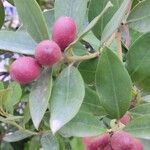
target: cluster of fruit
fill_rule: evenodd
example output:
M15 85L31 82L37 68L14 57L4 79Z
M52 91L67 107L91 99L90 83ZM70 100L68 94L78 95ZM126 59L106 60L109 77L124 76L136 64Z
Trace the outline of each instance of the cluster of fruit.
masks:
M97 137L92 138L88 137L83 138L83 142L86 150L142 150L144 149L142 143L141 144L140 140L134 138L128 133L124 131L120 130L120 131L111 132L109 133L105 133ZM127 125L130 120L130 116L127 114L125 114L119 121L125 125Z
M10 75L12 79L22 84L30 83L31 82L36 79L39 75L41 70L41 65L46 66L51 66L56 63L60 61L62 57L62 53L67 46L75 40L76 36L77 29L76 24L72 18L64 16L65 17L62 17L58 18L54 24L52 30L52 40L45 40L37 44L36 48L35 49L35 58L31 57L25 56L19 58L13 62L10 68Z

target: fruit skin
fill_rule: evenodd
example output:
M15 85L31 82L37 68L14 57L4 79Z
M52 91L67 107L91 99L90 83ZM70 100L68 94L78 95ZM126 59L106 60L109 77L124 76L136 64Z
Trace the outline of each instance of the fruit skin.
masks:
M58 60L59 62L62 56L61 50L57 43L56 43L53 41L47 40L45 40L41 42L36 46L35 51L35 57L41 65L48 66L50 66L58 62Z
M39 76L40 72L40 66L37 61L37 60L31 57L26 57L24 56L19 58L13 62L10 68L10 75L12 79L22 84L30 83L31 82L37 78Z
M103 150L113 150L110 144L106 146Z
M58 18L54 24L52 30L52 38L60 47L63 52L65 48L71 43L75 40L76 36L77 29L75 21L70 17L65 16L61 16L63 17Z
M127 112L120 120L120 122L124 124L125 125L127 125L129 123L130 119L130 116Z
M144 150L142 143L139 141L141 140L135 139L134 138L134 142L131 150Z
M117 150L132 150L132 147L134 140L132 136L126 132L122 131L117 131L119 132L115 132L112 136L111 139L111 143L112 149Z
M109 143L110 139L110 137L109 133L104 133L104 134L99 136L99 137L92 138L88 138L88 137L83 138L83 142L85 147L85 150L98 150L96 149L101 150L103 150L105 146L106 147Z

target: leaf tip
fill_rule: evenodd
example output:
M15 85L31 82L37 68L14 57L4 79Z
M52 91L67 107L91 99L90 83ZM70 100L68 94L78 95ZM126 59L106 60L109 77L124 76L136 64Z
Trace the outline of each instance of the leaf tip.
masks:
M60 121L58 120L50 120L50 126L53 134L55 134L61 127Z

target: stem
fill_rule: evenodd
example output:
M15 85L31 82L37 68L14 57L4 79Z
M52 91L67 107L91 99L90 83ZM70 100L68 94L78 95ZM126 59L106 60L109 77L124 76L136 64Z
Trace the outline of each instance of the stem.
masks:
M119 30L116 34L116 38L118 50L118 56L122 62L122 49L121 38L121 34Z
M86 60L92 59L99 56L100 54L100 52L98 51L96 52L88 55L80 56L66 56L65 58L67 62L76 62Z

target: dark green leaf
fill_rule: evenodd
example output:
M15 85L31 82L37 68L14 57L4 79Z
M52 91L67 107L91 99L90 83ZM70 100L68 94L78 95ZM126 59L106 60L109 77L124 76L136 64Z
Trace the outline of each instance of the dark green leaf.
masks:
M62 0L64 1L60 0L55 0L55 17L56 19L61 16L69 16L73 18L77 24L78 30L78 31L81 30L86 16L87 8L87 4L89 0Z
M19 53L30 55L34 55L34 51L36 44L33 40L27 33L19 31L18 32L8 31L0 31L0 49L9 51Z
M146 32L150 31L150 15L149 11L150 5L150 1L148 0L144 0L144 1L140 3L137 5L136 6L136 7L132 9L128 18L128 22L129 26L130 27L140 32Z
M144 115L146 116L139 117L131 121L124 129L126 131L130 133L136 137L138 138L149 139L150 139L150 115Z
M118 9L120 6L120 4L124 1L122 0L111 0L111 2L113 5L113 7L106 12L103 16L98 22L95 26L92 31L93 31L93 32L96 36L97 37L100 39L101 37L101 35L105 27L110 20L114 14ZM91 0L89 8L89 11L88 16L90 22L92 20L102 11L109 0Z
M0 28L1 28L4 22L5 14L4 7L2 1L0 0Z
M83 112L79 112L72 120L63 127L60 129L59 134L60 132L63 136L68 137L72 136L81 137L94 136L99 135L105 132L106 129L103 128L100 121L93 115L88 113Z
M104 107L106 111L111 118L119 118L123 115L125 114L125 113L128 109L131 98L131 91L132 87L131 80L129 76L127 71L122 63L116 55L112 51L108 49L104 49L98 63L96 74L96 86L98 94L103 97L101 99Z
M82 78L79 72L75 67L71 66L65 68L57 79L54 85L52 94L51 99L51 112L50 125L53 133L57 132L60 128L70 121L78 112L83 101L85 93L84 83Z
M49 39L49 36L46 24L41 10L37 2L35 1L37 0L14 0L15 4L15 5L17 8L18 13L22 21L24 26L27 30L28 32L31 36L36 42L39 42L45 39Z
M37 130L38 128L40 123L43 117L48 106L49 99L51 94L52 84L52 82L51 69L45 69L37 80L34 84L31 90L31 92L29 98L29 105L31 117L34 125Z
M143 35L135 41L131 47L130 48L127 57L127 68L132 79L137 86L141 89L146 92L150 92L150 68L149 70L150 64L150 45L149 47L150 39L150 32L147 33Z
M56 138L57 137L53 137L55 136L51 134L53 133L46 133L48 134L44 134L41 139L41 143L43 148L43 150L50 150L48 149L55 150L59 150L59 144Z

